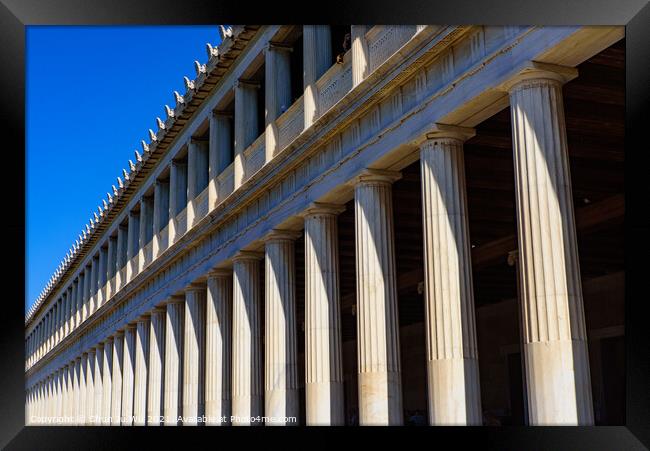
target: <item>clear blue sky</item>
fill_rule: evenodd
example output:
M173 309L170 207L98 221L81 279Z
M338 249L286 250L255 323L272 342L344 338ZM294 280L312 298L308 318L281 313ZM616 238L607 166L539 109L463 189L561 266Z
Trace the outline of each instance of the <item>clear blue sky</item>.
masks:
M148 129L157 130L155 117L165 118L164 104L174 106L173 90L185 93L183 77L195 78L194 60L206 63L206 41L214 45L220 42L218 25L210 26L150 26L142 27L120 26L28 26L26 34L26 206L27 221L26 242L26 312L82 229L128 164L129 159L134 159L134 150L141 152L140 140L149 142Z

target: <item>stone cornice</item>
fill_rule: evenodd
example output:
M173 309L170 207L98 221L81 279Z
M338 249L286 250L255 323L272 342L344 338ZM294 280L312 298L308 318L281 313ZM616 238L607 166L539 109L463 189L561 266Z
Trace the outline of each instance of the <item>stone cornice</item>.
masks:
M67 281L99 239L112 223L142 184L148 177L149 173L166 152L175 138L181 131L221 79L254 37L261 27L257 25L244 25L231 28L220 27L222 42L216 48L207 43L208 62L203 65L195 61L196 78L192 80L185 76L186 93L182 95L174 91L176 104L174 108L165 105L167 119L163 121L157 117L158 131L149 130L150 143L141 140L142 152L134 151L136 162L129 160L129 170L124 169L121 177L117 177L117 188L114 184L111 192L107 193L107 200L103 200L101 204L81 233L27 313L24 321L27 328L40 311L42 306L47 304L48 297Z

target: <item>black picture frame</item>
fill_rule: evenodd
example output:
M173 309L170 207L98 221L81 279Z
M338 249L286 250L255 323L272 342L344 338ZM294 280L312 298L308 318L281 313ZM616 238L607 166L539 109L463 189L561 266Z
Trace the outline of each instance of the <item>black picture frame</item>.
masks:
M293 442L289 434L297 433L277 428L227 428L197 428L183 446L197 446L202 440L212 448L235 438L241 447L246 440L256 444L273 434L288 444L338 446L330 436L341 432L362 435L361 439L382 440L408 434L408 439L397 446L462 446L471 443L482 448L511 449L649 449L650 442L650 328L646 326L647 257L650 253L650 229L646 211L648 204L648 141L646 137L650 112L650 4L645 0L616 1L592 0L570 3L565 0L524 1L520 0L499 0L485 4L468 0L429 1L401 0L362 1L352 5L338 0L302 7L295 3L284 5L273 2L258 6L249 3L185 0L181 2L166 1L32 0L0 0L0 107L2 123L4 180L2 201L5 209L3 224L4 271L3 310L0 336L0 446L7 449L115 448L134 445L133 436L141 433L168 443L169 435L188 434L187 428L161 428L154 434L155 428L55 427L24 427L24 345L25 253L25 47L25 27L32 25L125 25L251 23L396 23L594 25L626 25L626 153L625 236L626 284L625 288L626 392L626 426L569 427L375 428L302 428L298 433L310 436L308 441Z

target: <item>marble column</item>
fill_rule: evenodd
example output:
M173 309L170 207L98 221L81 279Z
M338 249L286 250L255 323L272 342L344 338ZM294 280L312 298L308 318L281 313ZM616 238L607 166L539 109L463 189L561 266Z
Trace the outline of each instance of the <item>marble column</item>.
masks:
M187 205L187 185L188 181L187 172L187 164L181 161L172 161L170 170L169 203L169 212L168 245L170 246L180 238L185 232L186 228L182 229L176 221L176 217Z
M571 185L562 93L562 83L576 76L577 70L535 63L532 70L517 77L509 85L513 139L518 236L521 266L521 297L524 331L524 355L527 383L530 425L593 425L594 421L585 322Z
M369 63L369 56L367 40L365 36L368 28L366 25L351 25L351 32L352 80L352 88L353 88L360 84L367 75Z
M164 357L165 353L165 331L166 309L157 307L152 310L150 316L149 351L148 380L147 409L148 425L154 425L158 426L162 424L164 412L163 407L163 395L164 391L163 382Z
M148 263L150 263L151 255L147 255L145 248L148 245L152 238L153 224L153 198L144 196L140 199L140 219L138 235L138 239L139 243L138 248L138 272L141 272Z
M82 298L82 322L85 322L88 318L90 314L90 303L91 269L89 265L85 267L83 274Z
M420 146L420 159L423 218L425 286L425 327L427 343L428 404L430 425L482 425L479 372L467 208L463 147L463 141L474 134L473 130L441 126L439 130L427 135L426 141Z
M157 258L164 250L161 246L162 237L161 235L162 231L167 225L169 221L169 181L156 180L154 190L153 217L153 232L152 255L153 259Z
M53 346L57 345L59 341L59 322L61 310L59 300L57 300L54 304L53 310L54 312L54 333Z
M68 363L64 368L64 409L65 425L72 425L74 422L74 404L73 381L73 374L74 368Z
M112 373L112 379L111 384L112 388L111 409L111 426L120 426L121 422L122 404L122 376L124 349L124 331L118 331L113 338Z
M164 408L165 426L174 426L178 425L178 417L182 415L182 384L183 370L182 366L183 356L183 334L184 312L184 299L181 297L172 297L166 306L165 354L164 369Z
M62 374L62 370L57 370L54 377L56 394L55 419L55 425L62 425L63 413L63 389L62 382L63 378Z
M357 328L359 400L359 425L401 425L403 420L399 342L399 331L394 243L392 196L392 184L401 174L392 171L366 170L355 179L355 223L357 298Z
M187 209L187 229L189 230L194 224L196 213L196 206L195 199L198 194L197 178L198 174L198 151L199 143L197 139L190 138L187 148L188 148L187 155Z
M243 152L259 135L257 119L257 91L260 87L259 83L247 80L238 80L235 84L235 111L234 164L233 173L235 190L242 184L246 177L245 170L245 161Z
M97 285L98 265L98 257L92 257L90 268L91 266L89 289L89 316L93 314L96 309L97 295L98 283Z
M296 425L299 412L299 400L297 366L297 342L295 303L295 256L294 241L300 236L299 232L284 230L273 230L265 239L265 380L265 416L275 418L275 421L267 422L266 425ZM295 422L283 421L291 417L295 418Z
M263 257L260 253L242 251L233 258L233 309L232 340L233 344L232 365L232 405L233 425L261 425L257 422L251 423L250 418L263 414L262 397L262 384L260 314L260 286L259 259Z
M113 375L113 364L114 342L113 337L109 337L104 341L103 352L103 360L102 364L103 368L103 375L101 411L101 420L103 426L111 425L112 421L112 407Z
M232 163L232 141L230 121L232 120L232 115L224 112L213 111L209 118L210 122L209 141L209 211L217 205L219 188L217 177Z
M73 389L72 404L72 414L73 418L72 425L80 425L80 391L79 386L80 372L81 358L79 357L72 362L72 385Z
M69 330L69 326L70 300L70 296L69 294L70 290L68 286L62 296L63 301L62 306L63 310L62 323L62 335L61 340L68 336Z
M309 128L314 121L319 117L318 104L318 91L316 87L316 81L332 66L331 35L330 25L303 25L303 71L304 77L303 81L304 87L304 129Z
M147 418L147 390L148 368L150 323L148 315L138 319L136 325L135 350L135 364L134 387L133 407L134 425L145 426Z
M232 289L232 270L218 269L208 273L207 282L206 321L206 359L205 412L207 425L225 425L230 424L231 407L231 356Z
M45 342L43 355L45 355L49 352L50 348L50 331L51 315L50 311L48 311L45 316L45 320L44 324L45 324L44 330L45 334Z
M268 42L264 50L265 58L265 108L266 112L265 119L265 162L270 161L278 150L279 138L279 133L276 120L279 116L291 106L291 79L290 52L294 51L290 46Z
M90 349L86 355L86 384L85 407L85 425L94 425L94 418L95 410L94 406L95 396L95 388L94 384L95 380L95 349Z
M185 291L184 335L183 368L183 409L184 425L198 425L197 418L205 414L205 325L206 303L206 287L199 284L192 284Z
M314 204L304 212L305 248L305 321L306 425L343 425L345 421L344 414L344 395L342 361L339 276L338 235L337 215L344 210L344 206L324 204Z
M140 218L140 211L132 211L129 212L129 213L127 244L127 263L126 280L128 284L138 273L138 260L139 240Z
M63 408L64 424L68 425L72 424L73 409L73 405L72 401L73 397L72 376L72 373L70 365L65 365L63 371Z
M116 270L115 293L119 291L127 282L126 275L127 251L128 239L127 240L128 228L122 224L118 226L118 230L116 244Z
M79 361L79 404L78 412L79 420L79 425L88 425L89 418L87 416L86 406L87 404L87 373L88 367L87 363L88 359L88 353L83 353Z
M124 334L123 369L122 370L122 389L121 412L122 418L121 425L133 426L134 385L135 367L136 326L132 324L128 324L125 329Z
M74 282L71 282L67 292L68 296L68 331L67 335L69 335L73 330L75 326L76 304L76 295L74 289Z
M106 297L107 291L106 287L107 279L107 248L101 246L99 253L99 266L97 282L98 283L97 302L97 308L99 309L106 301Z
M104 373L103 368L104 344L98 344L95 348L93 366L94 364L94 409L92 414L94 417L94 424L99 425L103 424L102 417L103 385Z
M117 252L118 248L117 241L117 237L109 236L108 241L107 266L106 275L108 282L106 289L107 289L106 296L106 300L110 299L114 295L117 290L118 285L116 283L116 275L118 271L117 260Z

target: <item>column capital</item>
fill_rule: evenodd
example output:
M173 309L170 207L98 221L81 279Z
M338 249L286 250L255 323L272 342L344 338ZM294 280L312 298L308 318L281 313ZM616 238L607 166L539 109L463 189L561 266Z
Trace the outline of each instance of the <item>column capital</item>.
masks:
M155 313L164 313L166 312L166 308L165 310L164 305L160 306L157 306L151 309L151 310L149 313L150 316Z
M151 312L145 312L136 320L136 324L138 323L142 323L150 320Z
M231 277L233 272L232 273L232 269L228 268L215 268L211 270L207 273L208 278L216 278Z
M344 204L337 204L327 203L313 202L302 212L299 214L304 218L315 216L325 216L323 215L332 216L336 216L342 213L346 208Z
M190 137L189 142L191 144L204 144L209 142L209 140L208 138L196 137L192 136L194 137Z
M268 41L264 47L264 51L274 50L275 51L286 51L291 52L294 50L292 45L290 45L282 43L270 41Z
M243 87L258 89L261 87L261 83L258 81L247 79L237 79L235 83L235 88Z
M429 132L424 135L424 144L439 140L453 140L463 142L475 136L476 132L475 128L464 127L453 125L436 123Z
M363 184L389 184L389 185L398 180L402 177L401 173L397 171L374 169L365 169L351 180L349 183L355 186Z
M197 282L192 282L186 287L184 291L187 293L190 292L202 292L206 290L206 289L205 285Z
M502 84L501 89L510 93L520 88L533 85L542 81L553 83L561 85L577 77L579 72L576 68L534 61L530 61L529 65L512 78Z
M233 112L229 111L219 110L214 110L210 113L212 117L219 117L228 118L232 119L234 116Z
M110 336L103 340L104 346L109 345L111 345L108 343L112 343L114 341L114 337L112 336Z
M232 259L233 262L237 261L254 260L256 261L262 259L264 256L263 252L251 251L246 251L242 250L235 254Z
M170 304L177 304L182 303L185 301L184 296L180 295L171 295L164 303L165 305Z
M262 240L266 243L270 242L285 241L294 241L300 237L302 232L298 231L288 230L279 229L272 229Z

